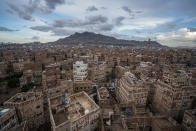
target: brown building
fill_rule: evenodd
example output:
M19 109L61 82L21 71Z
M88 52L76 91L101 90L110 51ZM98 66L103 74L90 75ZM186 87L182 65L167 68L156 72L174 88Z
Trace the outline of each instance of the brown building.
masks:
M126 72L119 81L119 84L117 84L118 86L116 88L116 93L117 97L121 104L126 104L131 105L129 104L134 103L136 107L137 106L146 106L147 98L149 90L144 84L141 80L137 79L135 75L129 72Z
M74 92L78 92L83 91L87 92L89 95L91 93L96 89L93 85L92 81L88 80L84 80L86 81L75 81L73 84L73 88Z
M51 99L49 99L50 117L51 124L52 128L53 131L66 131L64 130L73 131L90 131L98 128L99 118L100 113L100 109L98 105L96 105L94 101L84 92L79 92L81 93L77 93L68 97L60 96L55 97Z
M9 130L13 128L17 125L19 124L16 112L14 108L0 108L0 130L4 131Z
M168 73L169 74L164 74L163 79L163 81L158 80L156 85L155 83L155 88L156 86L155 94L153 104L156 109L160 112L173 117L176 119L183 115L179 112L188 109L190 109L195 95L196 95L196 90L192 84L191 86L190 78L187 74L187 73L182 70L177 70L179 71Z
M182 126L183 124L183 130L186 131L195 131L196 129L196 109L192 109L194 110L186 110L184 114L183 121Z
M43 102L43 98L41 93L35 92L29 92L25 93L19 93L14 96L4 103L5 106L15 108L18 116L19 122L22 122L27 121L27 124L29 128L37 128L44 123Z
M176 121L171 118L167 119L169 118L154 118L152 121L152 131L181 131L181 127Z
M98 89L97 92L97 97L99 102L99 106L102 107L100 108L110 106L110 102L111 98L110 100L110 95L108 91L105 87L102 87Z

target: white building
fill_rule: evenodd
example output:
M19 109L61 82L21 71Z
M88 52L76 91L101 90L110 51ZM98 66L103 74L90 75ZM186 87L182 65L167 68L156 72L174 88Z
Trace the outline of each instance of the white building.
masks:
M88 64L86 64L82 61L76 61L73 65L73 73L74 81L83 81L87 79L88 72L87 67L88 69Z

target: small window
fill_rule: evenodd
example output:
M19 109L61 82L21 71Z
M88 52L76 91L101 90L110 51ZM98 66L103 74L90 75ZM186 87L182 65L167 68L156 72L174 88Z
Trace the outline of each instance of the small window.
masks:
M37 109L41 108L40 107L40 105L36 106Z

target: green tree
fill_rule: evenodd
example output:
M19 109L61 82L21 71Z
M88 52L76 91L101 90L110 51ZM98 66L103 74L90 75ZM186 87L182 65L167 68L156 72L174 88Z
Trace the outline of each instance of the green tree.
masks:
M9 80L8 81L7 86L11 88L14 88L19 86L19 78L13 78Z
M6 72L9 76L9 77L13 74L14 70L13 65L10 63L7 65Z
M24 85L23 85L21 89L21 92L26 92L33 88L34 86L34 84L32 83Z

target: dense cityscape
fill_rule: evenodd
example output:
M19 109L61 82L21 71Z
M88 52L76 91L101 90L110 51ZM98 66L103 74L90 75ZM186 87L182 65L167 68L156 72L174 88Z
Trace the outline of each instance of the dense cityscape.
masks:
M50 46L42 48L23 47L15 50L14 45L6 46L1 46L0 69L1 100L0 123L1 130L20 130L24 131L31 130L74 131L88 130L113 131L133 131L179 131L183 130L188 131L194 131L196 127L196 54L195 50L187 49L176 49L174 48L156 49L151 48L150 39L146 44L146 48L138 48L114 46L74 46L60 47Z
M0 131L196 131L196 7L196 0L0 0Z

